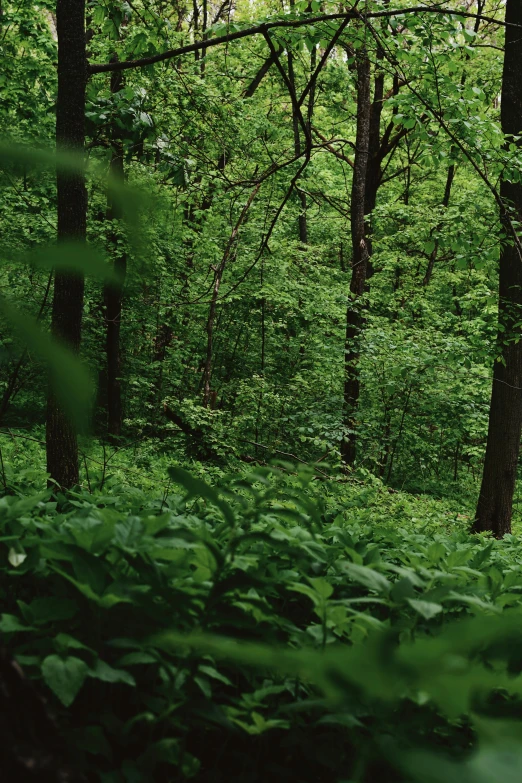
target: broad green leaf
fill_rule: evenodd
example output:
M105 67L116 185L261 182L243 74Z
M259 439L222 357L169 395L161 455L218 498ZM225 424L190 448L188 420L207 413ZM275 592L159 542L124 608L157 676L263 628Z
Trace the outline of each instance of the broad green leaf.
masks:
M365 566L344 561L341 565L341 569L353 580L370 589L380 593L389 593L391 587L390 583L383 574Z
M56 650L61 653L65 652L69 649L81 649L86 650L92 653L93 650L75 638L65 633L60 633L55 636L54 642Z
M135 679L131 674L124 670L114 668L102 660L98 659L95 666L89 670L88 675L93 678L101 680L110 683L122 683L134 686L136 685Z
M35 267L40 269L53 270L84 276L92 277L102 281L117 284L122 282L115 272L113 266L97 248L82 242L61 242L55 245L35 251L27 256L27 261Z
M66 707L70 706L74 701L87 676L89 669L88 665L82 660L73 656L62 657L58 655L54 654L46 657L42 663L42 673L46 683L59 699Z
M79 173L85 172L86 160L82 154L63 150L58 152L53 149L38 148L6 141L0 141L0 164L2 168L10 167L14 164L24 169L28 166L38 169L40 168L54 170L58 168L64 172Z
M182 486L187 490L189 497L202 497L208 500L220 509L225 519L231 528L236 526L235 518L231 507L219 495L217 491L206 483L194 477L187 471L181 468L170 466L168 472L171 479Z
M4 633L24 632L33 631L36 629L30 625L26 625L19 620L15 615L3 613L0 618L0 631Z
M425 619L430 620L438 614L443 611L442 605L433 602L410 598L406 598L407 601L411 607L425 618Z
M49 597L34 599L29 605L29 609L33 622L37 624L43 624L63 620L71 619L78 611L78 606L75 602L68 598Z
M63 241L52 245L47 245L28 252L15 253L10 247L0 247L0 258L7 262L16 262L22 264L28 264L36 269L50 271L54 270L74 275L91 277L109 283L117 285L122 282L114 270L113 264L96 247L83 242Z
M285 587L289 590L303 594L310 598L315 605L317 605L321 602L321 598L317 591L308 585L299 583L290 583Z
M309 582L317 593L324 599L330 598L333 593L334 589L332 585L325 579L321 577L315 578L309 578Z

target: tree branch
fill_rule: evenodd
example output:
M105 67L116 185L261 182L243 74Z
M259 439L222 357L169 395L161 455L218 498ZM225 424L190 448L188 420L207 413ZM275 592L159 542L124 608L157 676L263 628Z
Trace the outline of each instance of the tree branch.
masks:
M503 27L520 27L490 17L438 7L427 7L423 5L406 9L393 9L371 12L363 15L358 11L352 9L343 13L327 14L299 19L284 19L271 22L267 22L213 38L196 42L145 58L100 64L93 63L88 65L88 73L93 74L129 69L146 66L233 41L255 35L266 35L270 30L280 28L297 28L329 21L359 19L374 19L415 14L430 13L468 18L479 19Z

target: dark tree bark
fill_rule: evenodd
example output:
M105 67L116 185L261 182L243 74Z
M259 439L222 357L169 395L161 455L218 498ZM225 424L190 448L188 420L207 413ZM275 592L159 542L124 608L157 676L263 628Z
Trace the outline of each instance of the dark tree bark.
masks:
M353 465L356 454L356 423L355 419L360 393L359 368L360 334L363 324L363 317L360 300L365 290L369 255L366 237L365 212L365 197L369 150L371 105L370 84L370 61L365 48L357 52L357 122L354 164L351 199L352 270L349 301L347 306L344 372L344 404L343 419L345 434L341 443L341 457L344 465Z
M356 416L360 393L359 370L359 344L364 321L364 315L361 302L357 301L368 288L368 282L373 273L371 261L372 251L372 231L370 217L376 205L378 191L383 181L383 164L393 153L408 131L403 129L394 133L394 126L391 121L381 135L381 120L384 101L390 96L384 93L384 72L380 66L384 56L382 48L378 47L376 53L376 64L373 99L371 95L371 67L368 55L364 50L357 53L358 96L357 101L357 124L351 200L352 275L350 288L351 296L347 309L346 324L343 421L346 433L341 444L341 457L344 464L350 466L354 464L356 456ZM395 76L391 94L396 95L402 85Z
M373 269L371 263L372 248L371 229L369 218L376 205L377 195L382 176L382 163L383 157L381 147L381 120L384 98L384 71L378 67L385 54L380 47L376 52L377 70L375 75L373 100L370 109L369 128L368 151L364 199L365 199L365 232L368 250L367 278L373 274Z
M503 180L500 191L504 207L501 219L507 240L501 249L499 268L499 321L498 352L502 360L495 361L486 451L481 485L473 531L491 531L498 539L511 530L512 505L517 471L522 421L522 342L514 342L520 336L515 324L520 321L522 309L522 260L519 241L512 242L513 235L512 220L522 221L522 184ZM522 25L522 4L517 0L506 0L506 20L511 26L506 27L505 52L502 87L501 112L502 131L509 136L519 134L522 127L522 59L519 29Z
M194 41L199 40L199 8L197 0L193 0L193 25ZM201 54L199 50L194 51L194 59L199 62Z
M299 241L304 245L308 245L307 210L307 201L306 194L300 189L296 187L296 191L300 202L300 213L298 219L298 223ZM294 150L296 157L300 156L302 151L298 114L295 106L293 106L292 115L292 123L294 138ZM288 53L288 78L295 94L296 92L296 84L294 66L294 56L290 50Z
M294 138L294 148L295 156L299 157L306 146L310 143L312 122L315 102L315 90L317 74L314 74L317 62L317 51L314 46L310 53L310 61L308 101L305 119L300 113L301 109L298 103L292 99L292 123ZM299 240L302 245L308 245L307 194L296 185L295 189L300 203L300 211L298 219L298 226ZM288 50L288 83L293 93L297 98L297 86L294 65L294 56L291 50ZM304 147L301 140L301 128L305 132ZM295 0L290 0L290 7L294 8ZM312 11L309 5L307 13ZM304 128L302 124L304 118Z
M56 113L56 140L58 151L66 150L81 154L84 150L85 136L85 92L87 71L85 25L85 0L57 0L56 15L58 42L58 89ZM51 390L48 395L47 418L47 469L52 479L64 488L69 488L79 483L78 446L75 428L65 415ZM58 271L55 276L51 330L54 337L60 339L74 351L78 351L80 345L84 287L82 276ZM58 166L57 187L58 240L68 240L85 241L87 198L83 173L66 171Z
M109 188L107 207L107 219L112 222L109 238L114 254L114 269L116 276L116 281L105 286L104 295L106 326L107 386L107 433L110 441L116 442L121 435L123 416L120 373L121 375L121 353L120 334L123 294L127 263L126 254L119 246L121 235L118 223L123 218L120 202L112 196ZM123 144L120 131L113 120L110 131L112 150L110 173L115 183L123 183L124 177ZM111 77L111 91L113 95L120 91L123 85L123 72L112 72Z
M383 182L383 171L386 167L385 159L390 159L400 142L409 132L404 128L395 133L393 121L388 124L381 136L381 120L384 103L388 97L397 95L402 84L396 76L392 88L389 94L384 94L384 72L380 67L380 62L384 57L383 49L377 49L377 62L373 98L370 110L369 145L365 187L365 211L366 221L365 226L368 249L370 257L373 251L372 247L371 228L369 217L375 208L379 189ZM370 277L374 272L369 262L366 276Z
M267 58L243 93L243 98L250 98L252 97L264 78L268 73L278 57L283 51L283 47L279 46L277 49L276 54L272 54Z

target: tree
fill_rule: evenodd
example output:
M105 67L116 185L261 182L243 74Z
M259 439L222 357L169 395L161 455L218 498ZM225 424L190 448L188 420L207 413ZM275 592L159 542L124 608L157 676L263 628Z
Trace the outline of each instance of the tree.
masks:
M58 87L56 111L56 145L59 153L69 152L81 157L84 150L85 134L85 96L87 69L85 27L85 0L58 0L56 8L56 22L58 41ZM69 488L79 483L78 446L75 428L50 390L48 395L46 435L47 469L51 479L61 487ZM80 346L84 287L82 275L57 270L55 276L51 328L53 336L62 341L77 353ZM73 171L59 163L57 171L57 197L58 241L70 241L85 242L87 199L84 176L79 168Z
M494 365L487 441L482 480L473 528L474 532L491 531L498 539L511 530L512 505L517 471L522 421L522 343L518 338L522 304L522 262L521 245L512 226L515 220L518 224L522 219L522 183L510 181L505 173L501 182L500 193L503 205L501 215L504 238L500 253L499 270L498 355ZM522 24L522 5L516 0L507 0L506 15L505 51L502 82L501 119L503 133L509 138L518 135L522 128L522 96L520 89L522 78L522 56L520 50L520 28Z
M115 280L106 284L104 291L106 330L107 380L107 431L109 439L116 442L121 434L123 414L121 395L121 351L120 338L123 292L127 266L127 259L125 250L121 248L121 237L117 223L123 218L120 201L112 195L110 184L107 205L107 218L111 223L109 242L114 252L114 264ZM112 148L110 167L110 173L115 183L122 184L125 176L123 156L124 152L121 132L113 115L110 128L110 140ZM111 83L110 87L112 96L116 96L123 87L123 73L116 71L111 74Z
M350 436L343 446L345 462L362 461L395 483L408 475L422 453L423 471L441 480L458 474L458 462L475 471L485 437L484 362L489 362L495 316L491 304L495 240L481 229L497 220L496 207L465 150L485 151L484 167L491 171L498 152L490 143L497 129L495 98L500 93L499 35L490 23L474 50L473 23L436 8L394 10L385 2L368 6L362 18L353 6L338 14L321 14L298 5L247 29L251 8L232 12L242 27L222 36L209 28L203 40L201 2L195 39L192 11L176 9L188 42L175 50L163 51L170 20L155 19L139 0L130 9L99 5L88 17L89 73L94 75L88 90L86 150L96 166L121 165L121 140L125 150L125 172L137 189L153 194L156 210L140 209L140 232L146 241L134 244L122 318L120 285L105 285L106 320L100 315L99 284L87 285L81 351L92 365L104 364L103 388L109 434L118 437L124 388L129 435L171 435L158 421L163 401L185 422L200 429L212 420L212 437L229 443L253 438L257 448L278 447L298 439L300 458L311 460L337 452L344 431ZM8 241L15 252L48 242L55 190L21 165L1 178L2 228L14 223ZM2 372L4 398L12 400L5 423L26 415L38 422L44 387L34 352L20 359L17 345L5 342L13 373ZM125 265L118 200L94 179L90 183L89 235L97 245L108 244L112 261ZM30 314L37 314L46 280L26 266L22 275L11 275L9 293ZM451 389L452 418L440 412L442 378L456 371L461 381L469 362L476 382ZM358 106L355 73L365 37L371 72L365 107ZM27 44L27 25L13 34L16 3L6 3L14 56ZM474 394L480 406L475 416L454 414ZM356 123L370 110L367 154ZM239 233L235 227L244 205L260 185ZM348 266L348 256L360 254L364 243L367 262ZM410 374L425 372L426 384L411 387ZM14 100L3 122L24 112ZM50 106L56 98L53 80L45 77ZM203 80L201 57L194 63L194 53L206 53ZM32 35L31 46L39 53L41 38ZM49 35L52 17L42 12ZM439 387L428 404L427 388ZM464 64L469 84L458 78ZM436 364L432 348L445 354ZM466 8L484 10L476 0ZM351 281L350 312L345 306ZM125 86L116 78L125 71Z
M351 465L355 462L356 434L355 414L359 399L360 387L358 367L359 357L359 343L363 320L360 301L365 289L369 256L366 233L365 212L366 198L365 194L369 152L371 105L370 89L371 77L371 67L368 53L365 46L357 52L357 125L351 197L351 208L352 270L349 299L346 316L345 361L344 402L344 423L347 431L341 443L341 455L344 464Z
M392 154L403 137L409 132L403 128L396 131L392 120L388 123L381 138L381 122L384 100L385 73L381 66L384 55L382 47L377 46L373 98L371 94L371 63L365 48L357 52L357 121L350 210L350 224L352 244L352 270L350 286L350 297L346 314L344 389L343 421L346 433L341 444L341 455L344 465L353 465L356 458L357 431L356 416L360 396L359 359L361 334L364 324L364 305L361 298L368 287L368 281L373 273L371 258L373 252L370 219L377 202L377 195L383 180L383 162ZM391 95L397 95L401 84L395 75Z

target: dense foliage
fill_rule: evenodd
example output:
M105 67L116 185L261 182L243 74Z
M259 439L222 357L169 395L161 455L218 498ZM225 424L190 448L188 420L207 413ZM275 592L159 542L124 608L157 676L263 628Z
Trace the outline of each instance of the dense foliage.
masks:
M498 537L471 534L486 451L492 449L491 384L521 391L519 285L501 282L509 252L521 255L520 136L505 128L510 80L503 53L505 3L488 0L426 4L373 0L347 7L334 2L164 3L159 0L88 2L75 42L87 45L85 125L67 138L64 86L77 98L64 24L83 15L83 0L19 1L0 6L0 254L0 683L1 771L9 779L127 783L180 780L327 783L494 783L521 779L522 561L518 493L513 498L513 529L489 527ZM57 477L58 434L77 462ZM88 212L63 198L64 183L81 193L85 176ZM506 405L499 432L517 432ZM9 721L9 701L33 705ZM77 210L79 230L62 228ZM71 290L80 306L66 310ZM517 478L517 437L511 483Z
M520 542L515 535L498 542L470 538L452 507L391 493L377 480L359 487L331 482L318 484L307 467L295 474L260 468L239 478L223 480L213 487L178 468L170 469L171 487L162 497L120 485L114 475L102 491L70 493L50 501L49 491L6 496L2 502L2 635L30 677L46 685L71 755L90 778L108 781L268 779L292 776L298 780L462 780L497 781L512 762L495 744L515 742L517 722L507 735L504 721L514 719L520 708L520 609L522 593ZM412 511L422 512L422 521L411 518ZM447 754L427 759L418 753Z
M115 122L124 147L126 176L142 193L140 242L127 251L127 279L121 331L125 434L131 438L155 435L164 428L163 405L166 401L186 421L207 434L202 453L250 453L249 440L314 461L327 452L333 460L343 433L342 390L346 295L350 277L350 168L356 116L354 69L341 53L328 61L314 95L312 127L318 132L308 165L278 218L279 210L299 165L294 162L291 110L279 72L273 66L250 99L243 96L267 54L262 39L208 51L203 75L199 59L125 72L123 88L112 94L108 76L98 74L88 83L88 155L101 164L111 152L111 122ZM393 45L404 50L404 75L416 88L385 100L381 125L405 136L387 166L372 220L373 268L361 365L362 393L359 424L362 462L396 486L410 483L415 465L413 489L481 470L496 325L496 265L498 254L495 209L486 185L423 108L422 100L432 101L433 83L458 132L473 134L463 141L475 150L487 145L489 157L499 154L498 110L490 108L499 90L500 60L487 49L469 49L470 35L457 18L409 17ZM52 239L55 224L54 180L30 170L4 173L1 216L6 254L12 255ZM104 62L115 47L121 59L155 53L159 33L146 15L127 9L116 36L102 6L91 19L91 57ZM84 355L100 377L98 431L103 434L104 321L100 283L89 282L84 317ZM19 372L8 413L11 422L43 421L46 379L37 364L25 362ZM48 274L11 267L9 282L13 298L38 314ZM103 180L89 182L89 240L103 252L113 228L107 217ZM217 272L226 254L214 318L208 406L202 407L210 302ZM310 55L303 32L296 32L294 70L299 85L305 86ZM3 114L11 138L46 140L40 121L26 134L26 123L12 124ZM306 194L307 246L299 242L299 193ZM450 204L441 208L448 165L457 164ZM52 112L52 73L46 74L47 102L40 95L39 112ZM8 35L27 46L14 11ZM429 286L422 284L435 244L438 252ZM425 59L426 40L435 51L432 62ZM472 85L458 85L472 68ZM47 46L52 48L52 27L47 23ZM256 190L241 227L242 211ZM26 40L39 47L37 35Z

